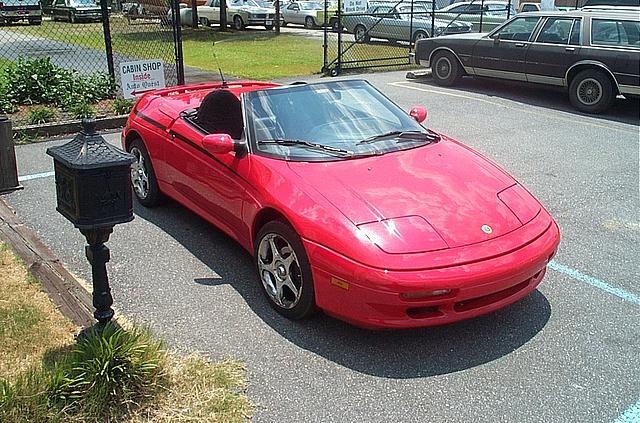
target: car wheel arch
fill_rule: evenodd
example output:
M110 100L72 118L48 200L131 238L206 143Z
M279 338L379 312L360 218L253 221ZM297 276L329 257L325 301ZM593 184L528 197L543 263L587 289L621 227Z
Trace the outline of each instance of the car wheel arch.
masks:
M465 67L463 64L460 58L455 51L454 52L451 48L445 47L438 47L432 51L429 57L429 62L432 67L433 65L433 59L436 54L442 51L446 51L450 53L455 57L464 73L465 75L466 73Z
M581 61L571 66L567 71L565 77L565 84L567 88L571 85L571 80L583 70L591 69L601 71L608 77L615 88L616 95L620 93L618 82L615 77L612 71L604 64L600 62L594 61Z
M124 144L124 148L128 151L128 149L132 142L137 139L141 140L144 144L144 140L143 140L141 135L135 130L130 130L127 134L125 138Z
M254 245L256 241L256 237L263 226L272 221L279 221L284 223L288 225L295 230L298 235L302 236L299 231L293 223L281 212L275 208L271 207L265 207L258 211L258 212L254 218L253 221L251 233L251 244Z

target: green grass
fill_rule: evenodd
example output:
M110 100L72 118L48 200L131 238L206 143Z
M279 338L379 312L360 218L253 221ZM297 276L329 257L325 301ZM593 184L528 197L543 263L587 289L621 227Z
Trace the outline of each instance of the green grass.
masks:
M223 34L208 28L197 30L185 28L183 32L184 65L217 72L217 65L213 55L214 51L225 74L240 77L263 80L319 73L322 66L322 40L284 34L277 36L272 32L258 31L227 32ZM157 24L152 25L139 23L131 24L117 16L111 18L112 45L114 52L133 57L156 58L158 54L162 54L164 59L170 59L173 52L171 31L159 28ZM104 46L102 24L98 23L71 25L67 23L44 21L42 25L37 27L8 27L9 30L102 50Z
M229 360L213 364L198 355L183 357L167 352L163 344L146 330L133 327L122 328L113 324L107 325L102 331L90 330L77 340L72 336L79 329L64 318L26 270L23 263L16 259L6 245L0 242L0 362L0 423L35 422L41 423L64 422L193 422L197 421L216 422L248 421L253 410L243 391L246 387L244 367L241 363Z

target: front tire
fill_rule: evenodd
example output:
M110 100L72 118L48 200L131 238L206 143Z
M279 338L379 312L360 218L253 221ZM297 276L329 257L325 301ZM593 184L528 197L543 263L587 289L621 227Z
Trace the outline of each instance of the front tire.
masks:
M420 40L424 39L429 38L429 34L424 31L420 30L414 34L413 41L415 43Z
M451 86L458 82L462 75L462 69L457 59L449 52L442 52L436 53L431 66L433 79L436 84L442 86Z
M313 18L309 16L305 18L305 23L304 25L306 29L312 29L316 27L315 22Z
M314 314L317 310L311 268L300 237L290 225L280 221L271 221L263 226L258 233L254 247L254 259L261 285L270 305L279 313L289 319L298 320Z
M610 79L604 72L594 69L587 69L578 73L571 81L569 88L569 98L572 105L577 109L582 112L595 114L603 112L613 105L616 97L616 93L613 85Z
M154 169L144 142L139 138L132 141L127 150L135 157L135 161L131 166L131 180L135 195L140 204L146 207L153 207L159 205L162 200L162 195L159 189Z
M243 18L238 15L236 15L233 20L234 25L234 29L239 31L244 29L245 26L243 20L241 19Z
M202 26L209 27L210 25L209 19L205 17L201 17L200 19L200 23Z
M75 13L71 12L69 15L69 22L73 24L77 23L77 19Z

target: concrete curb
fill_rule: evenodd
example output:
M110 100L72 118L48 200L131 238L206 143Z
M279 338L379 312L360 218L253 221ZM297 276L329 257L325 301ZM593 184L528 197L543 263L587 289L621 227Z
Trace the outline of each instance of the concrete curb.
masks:
M73 121L59 123L54 123L42 125L32 125L15 127L14 132L22 131L27 136L31 138L40 137L51 137L70 134L74 134L78 132L82 129L81 120ZM95 119L97 131L122 128L126 123L128 115L122 115L113 117L99 118Z
M0 239L10 245L14 253L23 260L29 272L42 283L42 287L63 315L79 326L86 328L94 324L92 301L91 295L85 286L84 282L66 269L62 263L53 253L37 236L33 231L24 225L5 201L0 196Z

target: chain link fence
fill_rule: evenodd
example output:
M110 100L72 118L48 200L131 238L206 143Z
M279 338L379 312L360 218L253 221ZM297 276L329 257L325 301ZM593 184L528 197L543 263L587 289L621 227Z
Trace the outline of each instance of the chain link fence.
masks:
M97 4L92 0L45 0L41 6L39 0L2 0L0 12L0 113L8 114L16 127L71 121L90 116L97 117L127 114L132 101L125 101L120 83L120 64L145 59L156 59L164 63L164 77L167 87L184 81L179 26L174 26L174 9L168 0L140 0L136 3L118 2Z
M411 66L409 56L417 40L437 36L475 32L490 32L517 13L518 0L506 0L502 2L483 0L472 0L454 3L454 0L369 0L338 0L334 7L326 0L322 21L324 26L324 62L323 73L335 76L346 70L380 68L388 68L397 69ZM558 0L558 6L569 8L577 8L586 0Z

